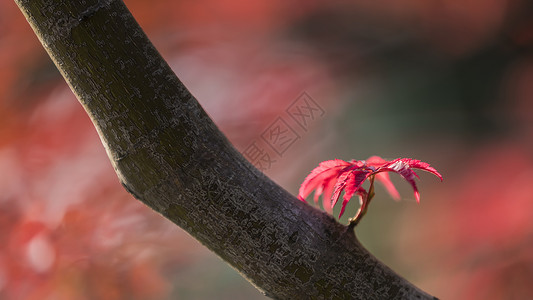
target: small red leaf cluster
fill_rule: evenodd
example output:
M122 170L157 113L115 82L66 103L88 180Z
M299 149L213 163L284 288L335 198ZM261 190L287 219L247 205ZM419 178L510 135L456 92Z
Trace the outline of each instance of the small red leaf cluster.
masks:
M433 168L427 163L418 160L407 158L400 158L390 161L377 156L373 156L365 160L361 161L353 160L349 162L337 159L321 162L318 167L312 170L301 185L298 198L302 201L315 189L314 201L318 204L318 198L323 194L323 206L325 210L331 213L341 194L344 190L344 196L339 218L343 215L346 206L355 193L360 197L361 207L366 207L367 202L373 197L373 186L368 192L361 186L370 177L373 185L374 178L383 184L389 193L397 201L400 197L398 192L390 180L388 172L396 172L412 185L417 203L420 199L419 193L416 185L415 178L419 178L413 169L420 169L431 173L437 176L442 182L442 176Z

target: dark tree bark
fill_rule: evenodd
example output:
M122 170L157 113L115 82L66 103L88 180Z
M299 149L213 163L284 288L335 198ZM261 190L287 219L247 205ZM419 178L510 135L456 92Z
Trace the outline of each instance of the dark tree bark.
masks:
M299 201L256 169L241 156L221 133L151 44L121 0L90 0L84 1L62 0L15 0L34 31L92 120L122 185L136 198L184 229L231 265L268 296L279 299L429 299L433 298L412 285L380 262L360 245L353 232L326 214Z

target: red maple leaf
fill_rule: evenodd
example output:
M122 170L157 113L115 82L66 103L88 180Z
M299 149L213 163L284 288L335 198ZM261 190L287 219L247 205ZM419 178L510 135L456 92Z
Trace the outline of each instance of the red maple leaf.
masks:
M318 167L312 170L301 185L298 197L302 202L315 189L314 201L318 204L318 199L323 193L323 206L326 211L331 213L341 194L344 190L344 194L339 219L343 214L346 206L355 193L359 196L361 206L356 216L350 222L350 226L355 226L366 212L368 205L374 194L374 178L383 184L389 193L397 201L400 197L398 192L390 180L388 172L396 172L412 185L415 197L418 203L421 199L416 185L415 178L419 178L413 169L420 169L431 173L437 176L442 182L442 176L433 168L427 163L418 160L407 158L400 158L390 161L377 156L373 156L365 160L358 161L354 160L348 162L338 159L321 162ZM367 192L362 186L368 178L370 181L370 187Z

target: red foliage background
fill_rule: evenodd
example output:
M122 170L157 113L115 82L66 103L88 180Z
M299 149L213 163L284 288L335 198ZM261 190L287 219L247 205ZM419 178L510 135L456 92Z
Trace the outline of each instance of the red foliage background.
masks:
M415 206L415 200L396 203L378 193L366 218L356 229L362 241L377 256L420 287L444 299L533 299L533 188L533 142L533 38L532 5L526 0L455 1L385 0L361 2L214 1L129 0L125 2L172 67L239 150L244 151L305 90L324 110L326 115L299 132L301 139L276 160L266 172L295 195L303 177L321 161L336 158L351 160L376 155L387 157L417 157L434 165L446 178L444 184L434 185L431 179L421 181L422 203ZM119 184L91 122L54 67L13 1L2 1L0 5L0 232L0 299L195 299L203 298L234 299L262 298L253 288L190 237L128 195ZM358 208L348 206L350 216ZM399 193L407 196L409 186Z

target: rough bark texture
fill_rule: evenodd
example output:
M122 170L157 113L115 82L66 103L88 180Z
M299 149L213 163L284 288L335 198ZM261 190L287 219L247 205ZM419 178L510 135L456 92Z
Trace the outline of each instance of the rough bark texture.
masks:
M229 143L154 48L122 2L118 0L97 1L47 0L16 0L24 15L94 123L120 181L136 198L184 229L230 264L268 296L278 299L429 299L433 298L415 287L380 262L360 245L354 234L329 216L301 202L267 178L244 159Z

